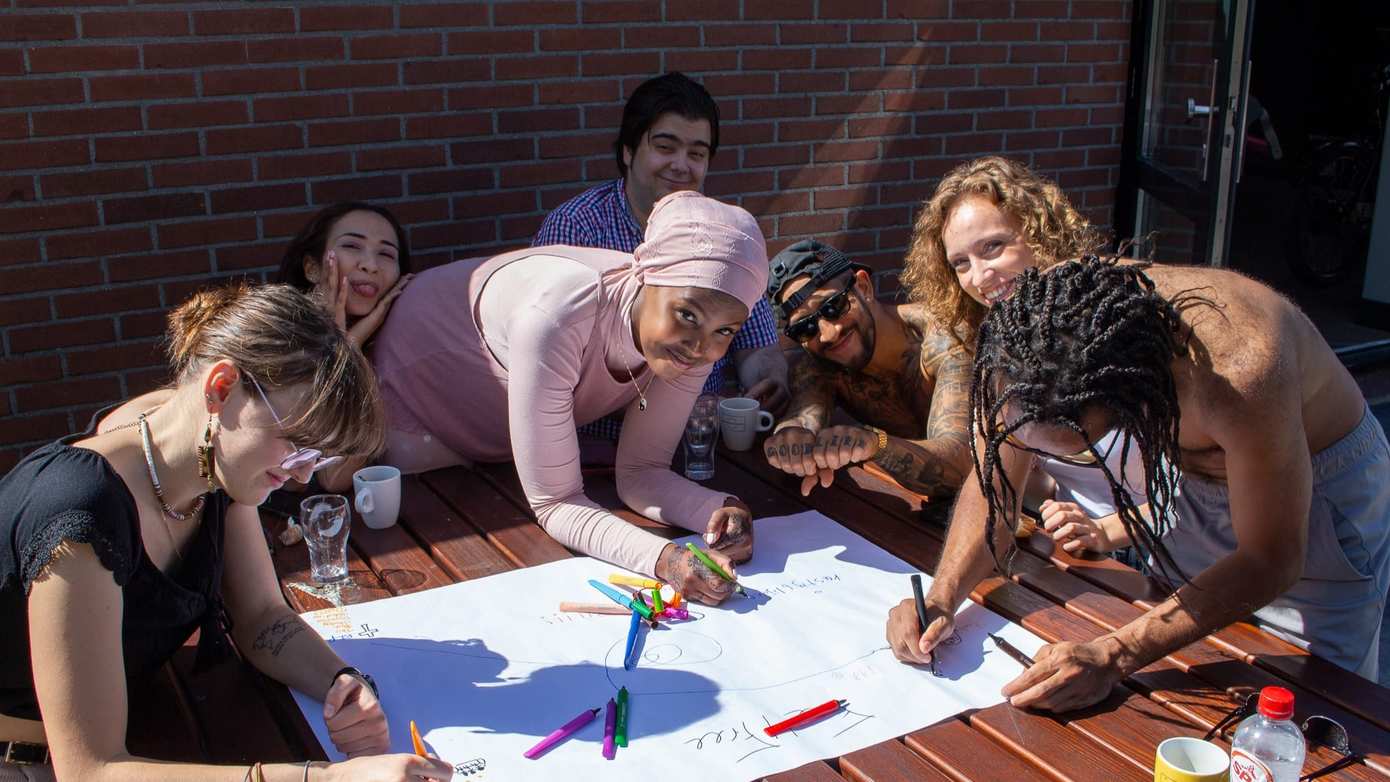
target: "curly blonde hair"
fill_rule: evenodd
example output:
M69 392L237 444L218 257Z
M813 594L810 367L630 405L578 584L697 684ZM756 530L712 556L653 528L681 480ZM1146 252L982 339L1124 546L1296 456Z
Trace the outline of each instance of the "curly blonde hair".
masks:
M1072 205L1056 184L1034 173L1024 164L997 156L979 158L957 166L944 177L916 219L901 281L913 301L921 302L931 317L946 327L956 340L971 345L987 309L966 294L947 260L943 239L944 225L955 207L967 196L983 196L1020 225L1023 239L1043 268L1099 250L1103 238Z

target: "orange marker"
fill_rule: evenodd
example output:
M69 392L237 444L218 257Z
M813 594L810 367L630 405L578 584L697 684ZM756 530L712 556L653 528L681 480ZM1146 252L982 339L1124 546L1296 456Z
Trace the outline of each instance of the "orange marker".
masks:
M423 758L428 756L425 746L422 740L415 721L411 719L410 724L410 733L415 753Z

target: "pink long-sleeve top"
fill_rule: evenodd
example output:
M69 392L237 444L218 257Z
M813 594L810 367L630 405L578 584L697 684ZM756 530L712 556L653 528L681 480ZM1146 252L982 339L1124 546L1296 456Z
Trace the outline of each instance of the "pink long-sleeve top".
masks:
M391 428L432 436L463 457L480 462L513 460L530 506L544 529L566 547L650 575L667 540L621 520L583 494L577 427L626 407L624 427L617 447L616 480L620 498L632 510L662 522L701 532L727 495L704 488L670 471L671 460L709 368L702 366L668 383L650 372L634 342L629 311L641 285L622 272L632 263L629 254L587 248L539 247L485 259L458 261L421 272L396 302L375 343L373 355ZM638 410L639 386L648 409Z

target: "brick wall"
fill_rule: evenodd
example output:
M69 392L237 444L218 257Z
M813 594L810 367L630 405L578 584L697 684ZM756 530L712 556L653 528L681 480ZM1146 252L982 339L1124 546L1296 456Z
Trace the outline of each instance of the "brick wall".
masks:
M94 408L162 382L159 336L165 311L211 279L264 274L277 262L283 242L321 205L348 198L379 200L400 214L423 266L526 243L546 211L587 185L616 175L609 148L625 97L642 79L674 68L701 79L721 103L723 147L707 180L708 193L739 202L758 216L774 251L797 237L818 235L883 267L899 265L915 207L949 166L980 153L1006 152L1057 178L1094 219L1108 226L1117 178L1131 2L1116 0L625 0L589 2L132 4L126 0L71 7L72 0L0 0L0 472L36 445L81 427Z

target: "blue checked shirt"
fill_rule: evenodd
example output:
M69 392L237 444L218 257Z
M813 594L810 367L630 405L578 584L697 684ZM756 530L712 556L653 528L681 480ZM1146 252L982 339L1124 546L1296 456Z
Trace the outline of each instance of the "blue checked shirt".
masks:
M643 240L643 230L632 215L625 197L624 179L620 178L590 189L563 203L548 214L532 242L532 246L561 245L598 248L632 253ZM778 337L773 315L766 299L761 299L754 307L749 317L733 339L728 353L714 364L703 389L703 393L718 393L727 380L737 382L731 355L738 350L754 349L776 344ZM579 428L581 434L603 436L616 441L621 429L621 417L609 416Z

